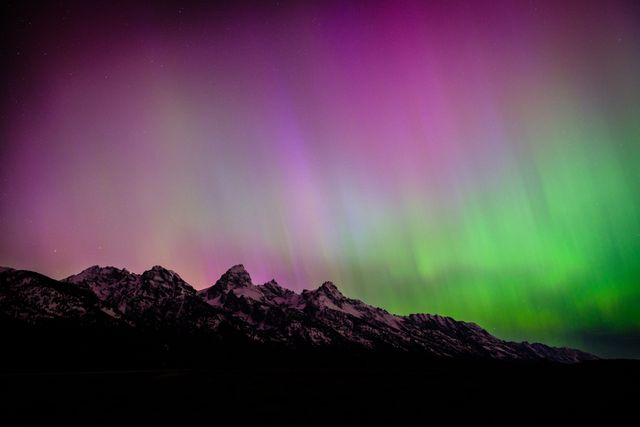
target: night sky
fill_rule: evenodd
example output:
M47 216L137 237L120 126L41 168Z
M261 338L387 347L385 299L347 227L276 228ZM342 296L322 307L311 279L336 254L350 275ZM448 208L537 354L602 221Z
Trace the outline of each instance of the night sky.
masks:
M139 273L157 263L174 270L197 289L210 285L231 265L243 262L258 284L273 278L295 291L333 280L345 294L399 314L428 311L478 323L502 338L575 346L605 356L640 356L640 3L633 1L264 2L190 3L50 2L47 6L6 1L2 8L0 163L0 265L31 269L60 279L95 264L120 266Z

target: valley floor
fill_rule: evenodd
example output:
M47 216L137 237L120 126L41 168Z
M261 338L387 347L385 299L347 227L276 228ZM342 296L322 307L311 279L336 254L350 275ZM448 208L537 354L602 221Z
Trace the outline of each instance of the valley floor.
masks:
M0 374L2 419L13 421L4 425L175 425L339 425L402 425L410 421L415 425L441 424L437 421L524 425L545 423L599 421L613 426L633 414L639 395L640 361L599 361L567 366L428 361L421 363L398 356L382 361L364 357L342 360L331 357L286 362L246 356L237 360L201 360L201 368L186 369L49 371L25 370L16 373L6 369Z

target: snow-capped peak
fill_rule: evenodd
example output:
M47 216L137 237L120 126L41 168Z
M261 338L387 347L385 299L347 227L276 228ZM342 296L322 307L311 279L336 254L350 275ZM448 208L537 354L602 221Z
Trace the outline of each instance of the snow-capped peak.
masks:
M334 283L330 281L326 281L314 292L320 292L325 294L334 298L338 298L339 299L344 298L343 294L342 294Z
M226 271L229 273L242 274L246 273L247 275L248 273L243 264L238 264L233 266Z
M157 282L184 283L181 277L175 272L158 265L157 265L148 270L143 272L141 276L143 279L150 280Z
M96 282L109 280L110 281L119 280L126 276L131 275L131 273L125 269L121 269L111 266L102 267L98 265L94 265L84 270L77 274L70 276L63 280L63 281L76 284L90 281L91 282Z
M251 277L242 264L239 264L232 267L225 272L215 284L215 286L228 289L238 287L247 287L253 285Z

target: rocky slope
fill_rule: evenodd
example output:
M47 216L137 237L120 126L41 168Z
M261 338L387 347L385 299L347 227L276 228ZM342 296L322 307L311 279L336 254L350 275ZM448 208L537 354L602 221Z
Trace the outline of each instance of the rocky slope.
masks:
M34 272L0 269L0 315L5 319L32 324L61 319L82 324L96 322L116 328L131 328L142 331L191 333L203 332L213 337L229 336L229 331L249 342L270 347L308 349L347 349L422 353L437 358L515 360L533 361L540 360L568 363L594 359L593 355L572 349L551 347L541 344L517 343L500 340L477 325L436 315L422 314L399 316L344 296L332 282L326 282L316 289L295 293L273 281L256 286L242 264L230 268L212 287L196 291L174 272L157 266L139 275L112 267L91 267L76 275L57 281Z
M223 314L207 305L196 295L196 291L174 272L159 266L155 266L139 275L118 268L93 266L77 274L62 280L63 283L74 284L77 288L89 290L104 304L110 307L116 315L124 318L137 327L154 330L170 328L187 329L216 329L224 319Z

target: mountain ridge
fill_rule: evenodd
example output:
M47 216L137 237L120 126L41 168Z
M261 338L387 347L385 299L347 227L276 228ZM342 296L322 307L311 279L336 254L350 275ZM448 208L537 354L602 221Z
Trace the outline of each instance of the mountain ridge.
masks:
M543 361L570 363L597 359L595 355L564 347L552 347L539 343L505 341L495 337L475 323L458 321L450 317L421 313L400 316L343 295L335 284L327 281L317 288L298 293L280 286L275 280L255 285L242 263L231 267L210 287L197 291L175 272L158 265L139 274L109 266L92 266L79 273L58 281L34 272L0 267L0 313L3 317L30 324L40 323L58 319L77 323L98 322L112 328L126 328L157 333L200 334L216 340L230 333L254 344L289 349L353 349L357 350L413 352L444 359L482 359L508 361Z

